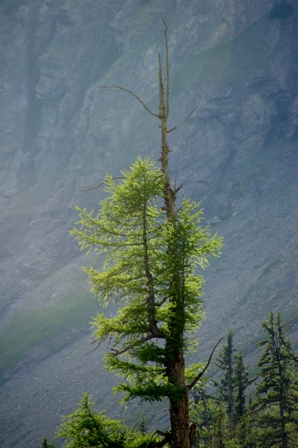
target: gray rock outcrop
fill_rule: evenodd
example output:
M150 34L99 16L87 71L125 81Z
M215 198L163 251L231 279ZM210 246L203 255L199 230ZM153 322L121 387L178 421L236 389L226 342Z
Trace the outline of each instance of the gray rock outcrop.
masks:
M0 363L3 430L0 437L0 446L37 446L40 437L52 435L62 413L71 412L83 389L92 393L99 406L119 416L121 412L112 408L117 401L110 401L96 372L101 371L101 355L81 358L91 339L89 321L99 306L89 293L89 285L80 267L88 262L68 234L77 219L75 205L95 209L103 193L100 189L81 191L99 184L106 172L116 175L139 155L157 159L159 154L159 124L128 94L115 90L100 89L100 85L120 85L135 92L153 109L158 109L156 52L163 52L163 26L159 16L164 16L168 26L172 71L172 124L177 126L195 106L196 111L182 127L171 135L172 158L171 163L172 176L182 183L184 195L202 203L207 221L226 239L223 254L206 273L206 321L202 324L200 356L204 358L219 335L224 335L229 327L253 361L261 322L271 310L281 310L295 344L298 340L296 306L298 283L295 267L298 247L297 227L298 97L298 8L294 0L278 3L273 0L205 0L198 2L191 0L7 0L0 3L0 271L0 338L3 349ZM130 419L137 418L138 411L132 406ZM103 381L114 381L101 374Z

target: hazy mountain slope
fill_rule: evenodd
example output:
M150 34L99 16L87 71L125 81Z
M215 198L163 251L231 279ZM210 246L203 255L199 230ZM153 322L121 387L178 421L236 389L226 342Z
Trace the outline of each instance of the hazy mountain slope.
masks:
M233 327L235 338L252 357L261 322L271 309L281 310L297 343L297 280L296 265L298 245L297 228L298 53L297 49L298 11L294 0L286 6L274 6L274 1L226 1L224 9L217 0L193 1L137 1L133 0L47 1L28 0L2 3L0 7L1 144L0 149L0 333L1 407L0 446L34 446L42 436L52 434L61 414L69 412L79 399L82 390L92 392L96 401L112 415L119 416L115 398L109 400L107 392L114 379L101 372L101 351L84 357L90 339L88 322L98 309L97 301L88 293L89 286L80 266L90 262L79 253L75 241L67 235L77 218L74 205L95 208L102 190L79 191L98 184L106 171L117 174L139 155L158 158L159 138L157 124L134 99L122 92L100 89L100 85L120 84L135 91L153 109L157 108L157 51L163 52L163 32L160 14L168 22L172 68L172 125L179 124L192 108L199 107L184 126L171 135L172 172L183 185L184 194L202 202L207 221L226 238L223 253L206 272L206 302L207 318L202 327L200 356L204 358L218 337ZM127 417L133 421L138 412Z

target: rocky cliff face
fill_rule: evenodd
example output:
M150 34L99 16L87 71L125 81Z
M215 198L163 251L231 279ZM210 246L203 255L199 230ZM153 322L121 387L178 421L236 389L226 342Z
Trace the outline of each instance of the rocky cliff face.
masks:
M157 51L163 53L163 30L160 14L168 23L172 73L172 124L177 126L195 106L197 111L171 136L172 174L183 184L184 194L202 202L207 220L224 236L226 245L221 258L214 263L207 274L206 291L207 319L201 328L203 358L216 338L232 327L244 350L252 352L260 330L259 323L271 309L282 311L296 342L298 338L295 325L298 283L295 268L298 246L297 229L298 51L298 12L295 0L277 3L273 0L218 1L160 0L7 0L0 3L0 133L0 274L1 292L0 309L2 396L4 424L0 446L34 446L43 435L50 434L59 420L59 414L69 412L83 390L92 391L101 408L111 407L108 396L103 398L102 383L96 374L101 365L101 355L81 358L90 337L88 322L99 306L88 293L88 284L81 272L81 265L87 263L68 234L76 219L75 205L95 208L102 193L99 189L80 191L99 184L106 171L116 175L139 155L159 158L159 136L157 124L133 98L123 92L101 89L100 85L121 85L136 92L152 109L157 109ZM16 420L22 425L16 430Z

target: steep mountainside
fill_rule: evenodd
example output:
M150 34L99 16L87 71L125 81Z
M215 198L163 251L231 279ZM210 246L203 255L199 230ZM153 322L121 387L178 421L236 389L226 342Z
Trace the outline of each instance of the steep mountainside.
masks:
M168 24L172 74L172 124L177 126L195 106L196 111L183 126L171 134L171 173L183 187L183 195L202 202L207 222L226 239L221 259L213 260L206 274L205 298L207 315L200 332L200 359L204 360L217 339L232 328L236 339L252 362L256 358L255 342L260 338L260 323L271 310L280 310L294 342L298 342L297 318L298 190L298 7L296 1L254 0L201 0L19 0L2 0L0 4L0 273L0 445L5 447L37 446L41 437L53 434L61 413L71 412L83 389L91 393L99 408L116 417L122 416L135 423L141 414L136 402L126 411L115 406L118 399L109 395L110 387L115 380L102 370L102 348L84 357L92 340L89 322L100 306L88 291L90 286L80 267L89 262L68 234L77 219L75 204L93 210L102 196L101 189L85 190L99 184L106 172L117 175L139 155L159 158L159 125L131 96L118 90L100 89L101 85L120 85L135 92L154 110L158 107L157 52L163 53L163 16ZM152 424L163 422L162 406L159 411L146 409Z

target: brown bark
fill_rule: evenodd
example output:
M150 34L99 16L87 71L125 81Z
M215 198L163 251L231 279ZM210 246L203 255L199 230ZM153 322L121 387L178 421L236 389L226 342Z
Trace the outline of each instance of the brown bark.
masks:
M174 398L170 397L170 411L171 433L169 444L171 448L191 448L189 417L189 403L188 390L185 385L185 366L183 350L181 348L176 355L169 363L167 371L169 382L178 387L184 389L184 394L182 398Z
M190 431L189 418L189 404L188 389L185 383L185 363L182 345L183 337L183 321L180 328L175 328L175 322L171 329L171 333L166 342L166 352L168 355L166 362L166 373L170 384L184 391L182 397L177 398L173 397L169 397L170 405L170 416L171 428L170 437L168 442L171 448L190 448L194 430ZM178 189L172 190L170 182L168 157L170 150L168 144L168 132L167 125L170 109L170 68L168 55L167 27L164 21L165 27L164 31L166 51L166 88L164 88L163 81L163 76L160 55L158 55L159 67L159 116L161 132L161 160L162 170L165 178L164 199L167 218L171 224L175 226L176 213L175 208L175 202ZM176 306L176 313L183 312L183 304L178 303L180 299L174 296L169 299L174 302ZM180 283L179 273L175 273L174 277L171 280L175 286ZM175 247L168 248L169 252L175 252Z

